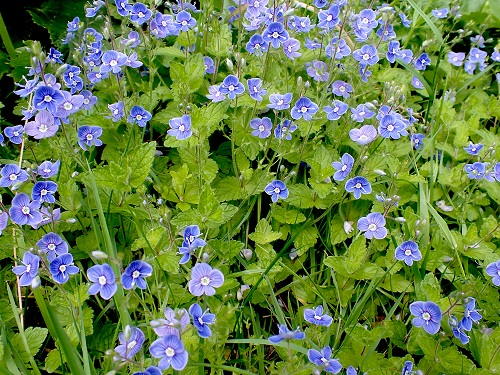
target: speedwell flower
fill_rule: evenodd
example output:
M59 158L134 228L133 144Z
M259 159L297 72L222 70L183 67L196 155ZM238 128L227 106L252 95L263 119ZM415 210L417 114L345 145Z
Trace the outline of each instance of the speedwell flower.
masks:
M191 274L191 279L188 284L188 288L191 294L195 296L200 296L204 294L211 296L215 294L215 289L221 286L224 282L224 276L221 271L212 268L209 264L205 263L197 263L193 268Z
M212 336L212 334L209 324L213 324L215 320L215 314L208 313L208 309L203 313L202 309L199 304L195 303L189 307L189 313L193 319L193 324L197 330L200 337L205 338Z
M418 261L422 259L422 255L420 251L416 242L410 240L404 242L395 249L395 255L396 259L400 260L404 260L405 263L409 266L413 265L413 261Z
M90 287L88 291L89 295L94 295L100 293L101 298L108 300L116 293L117 289L117 285L115 281L115 276L113 271L110 265L106 264L100 265L95 265L91 267L87 270L87 275L89 280L93 283Z
M151 354L154 358L161 358L161 359L157 367L162 370L168 369L171 365L174 370L180 371L185 367L188 361L188 352L184 348L182 341L176 335L167 335L159 338L152 343L149 350Z
M358 199L361 197L361 194L370 194L372 190L370 184L366 178L358 176L355 177L351 179L349 179L346 183L345 188L347 192L351 192L353 193L355 198Z
M70 254L64 254L60 256L55 258L50 262L49 269L50 272L54 281L59 284L65 284L69 279L69 275L75 274L79 272L79 268L73 264L73 256Z
M141 329L137 327L131 327L127 325L124 331L119 334L119 340L120 344L114 350L117 355L113 359L117 361L124 361L131 358L138 353L142 346L145 340L145 336Z
M357 224L360 231L364 232L364 236L368 239L373 239L371 238L379 239L384 239L387 235L387 230L385 227L386 222L384 216L377 212L373 212L364 217L360 218Z
M329 346L325 346L320 352L316 350L312 349L308 349L308 358L310 362L316 365L321 367L325 372L330 373L336 374L340 372L342 368L342 366L338 360L331 358L332 352L331 348Z
M78 130L78 136L79 140L78 143L81 148L85 151L87 150L87 146L90 147L93 145L100 146L104 143L98 138L102 135L102 128L98 126L81 126Z
M289 193L288 189L287 189L285 184L282 181L278 180L274 180L274 181L267 185L264 190L269 195L271 195L271 199L274 203L275 202L279 199L277 198L285 199L288 197Z
M279 331L278 335L274 335L270 337L269 336L269 341L273 343L278 343L284 340L299 339L304 339L305 337L305 333L300 331L299 327L295 330L290 330L284 325L278 325Z
M438 305L433 302L429 301L425 302L421 301L411 303L409 307L411 312L415 317L412 322L414 326L419 327L423 327L425 331L431 334L435 334L439 331L440 327L440 322L442 317L442 313Z
M36 255L30 253L32 252L26 251L23 256L22 265L13 267L13 273L20 276L20 286L29 286L38 274L39 264L40 258Z
M316 325L325 326L330 326L333 320L331 316L324 314L323 308L324 307L320 305L313 309L305 309L304 312L304 319L308 322Z
M190 115L184 115L180 118L174 118L168 121L171 128L167 132L169 135L174 136L179 140L182 140L188 138L192 135L191 124L191 119Z
M121 279L122 285L124 289L129 290L133 288L136 284L140 289L146 289L146 282L144 278L152 275L152 267L147 263L143 261L139 260L135 260L130 263L122 274Z

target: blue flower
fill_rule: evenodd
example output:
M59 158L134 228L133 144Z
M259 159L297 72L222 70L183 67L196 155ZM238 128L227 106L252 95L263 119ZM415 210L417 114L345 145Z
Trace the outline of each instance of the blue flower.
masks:
M130 12L129 16L131 21L133 22L137 22L138 25L142 25L142 24L150 19L152 15L152 13L144 4L140 3L135 3L130 10Z
M257 55L258 56L262 56L262 54L268 50L269 44L268 42L264 40L262 36L258 34L254 34L246 45L246 50L251 54Z
M381 38L382 41L385 41L396 38L396 34L395 34L393 25L389 24L387 20L386 22L381 23L381 24L376 33L377 36Z
M206 245L206 242L202 239L197 237L201 236L200 228L196 225L190 225L185 228L183 235L183 241L182 246L190 247L191 248L202 247Z
M332 162L332 167L336 169L336 171L333 177L334 181L342 181L348 176L351 171L355 161L353 157L350 154L346 153L342 156L341 161L342 162Z
M49 51L49 53L47 57L47 62L56 62L61 64L63 60L59 59L63 56L62 53L57 50L53 47L51 47Z
M265 41L270 43L274 48L279 48L281 44L289 39L289 34L284 28L283 24L279 22L273 22L268 25L267 29L263 33L262 37Z
M267 117L261 118L263 119L257 118L253 119L250 121L250 125L253 130L251 135L257 136L263 139L269 137L271 133L272 125L271 119Z
M262 80L259 78L252 78L247 80L248 91L250 96L255 100L260 102L261 101L262 101L264 95L266 95L267 91L266 89L262 89Z
M354 59L363 64L364 65L369 64L367 65L372 65L376 64L379 60L376 47L372 45L364 45L359 49L354 51L353 54Z
M293 331L288 329L285 325L278 325L279 331L278 335L271 336L268 340L273 343L275 344L280 342L284 340L290 340L294 339L298 340L303 339L305 338L305 334L304 332L300 332L299 328Z
M410 49L407 49L403 50L399 50L396 54L396 58L398 58L408 64L410 63L413 57L413 53Z
M297 126L289 120L285 119L282 124L278 124L274 131L275 138L279 139L283 139L284 138L287 140L291 140L292 138L291 132L292 134L297 128Z
M40 223L42 219L42 215L39 211L40 207L40 203L37 201L30 202L28 195L21 193L15 196L11 202L11 206L9 210L11 221L19 225L35 225Z
M7 136L12 143L17 144L21 144L23 138L24 128L21 124L16 126L10 127L5 127L4 132L5 136Z
M101 298L108 300L116 293L117 289L117 285L115 281L115 276L113 271L111 267L107 264L100 265L95 265L91 267L87 270L87 276L89 280L93 283L90 287L88 291L89 295L94 295L100 293Z
M422 142L425 137L424 135L419 133L412 134L411 141L416 151L423 147L423 142Z
M302 118L307 121L311 120L313 115L318 111L318 106L307 97L302 97L297 100L294 107L291 110L291 117L296 120Z
M226 96L220 92L220 85L213 85L209 87L209 95L206 95L207 98L212 100L214 103L222 101L226 99Z
M472 164L466 164L464 168L470 179L475 179L479 180L484 178L489 181L493 181L493 177L494 175L490 173L486 173L486 167L487 167L489 163L475 162Z
M190 29L194 28L197 22L196 21L187 11L183 10L177 14L174 24L178 31L182 31L186 32Z
M142 62L137 60L137 53L135 52L127 56L127 60L125 64L125 65L134 69L139 67L143 65L143 63Z
M115 0L116 7L119 14L124 17L128 17L129 15L130 10L132 9L132 5L128 3L128 0Z
M117 122L118 121L122 118L124 117L124 105L122 101L119 101L119 102L107 105L111 112L113 122Z
M316 365L321 367L325 372L330 373L336 374L340 372L342 368L342 366L338 360L331 358L332 352L331 348L329 346L325 346L320 352L316 350L312 349L308 349L308 358L310 362Z
M278 198L285 199L288 197L289 193L288 189L287 189L285 184L282 181L278 180L274 180L274 181L270 183L265 187L264 191L269 195L271 195L271 198L272 202L277 202Z
M358 122L363 122L365 118L366 119L372 118L375 114L375 112L369 110L366 104L360 104L355 108L351 108L352 115L351 116L352 119Z
M47 253L48 257L48 261L50 262L56 257L56 253L58 256L68 253L68 246L66 242L58 235L52 232L51 232L44 235L36 244L43 252Z
M139 106L134 106L131 110L128 118L128 122L132 124L136 123L141 127L145 127L147 122L152 118L151 113L145 110L143 107Z
M349 135L352 140L360 145L365 145L372 142L377 136L377 131L373 125L365 125L358 129L356 128L349 131Z
M193 324L197 330L200 337L205 338L212 336L212 332L208 325L214 323L215 319L215 314L208 313L208 308L204 313L199 304L195 303L190 306L189 310L189 314L191 315L193 320Z
M422 259L422 255L420 251L416 242L410 240L404 242L395 249L395 255L396 259L400 260L404 260L405 263L409 266L413 265L413 261L418 261Z
M353 193L355 198L358 199L361 197L361 194L370 194L372 191L371 186L367 179L363 177L357 176L348 180L346 183L345 188L347 192L351 192Z
M133 375L162 375L162 372L158 367L154 366L149 366L149 367L144 370L145 371L138 372L134 372Z
M387 230L385 227L386 221L383 215L377 212L372 212L365 217L359 218L357 225L360 231L364 232L364 236L368 239L373 239L371 238L379 239L384 239L387 235Z
M42 110L47 109L50 113L54 114L57 109L57 105L62 102L64 98L61 92L49 86L42 85L37 88L34 95L33 100L34 107L38 110Z
M400 13L399 16L401 20L403 26L407 28L409 28L411 25L412 20L408 19L406 15L404 13Z
M308 75L318 82L327 82L329 77L328 68L327 64L322 61L318 60L315 60L311 63L307 63L306 66L306 71Z
M453 65L458 67L462 66L465 59L465 53L461 52L456 53L454 52L449 52L448 55L448 62Z
M19 183L26 181L29 177L27 172L21 169L15 164L7 164L1 169L0 173L1 177L0 180L0 187L8 187L13 185Z
M123 53L112 50L107 50L102 56L101 61L102 59L102 64L99 69L100 74L111 72L116 74L121 72L121 67L125 65L127 61L127 56ZM141 4L138 3L134 5Z
M141 329L137 327L131 327L127 325L124 330L124 331L119 334L119 340L120 344L114 350L117 355L113 359L116 361L124 361L133 358L135 354L139 352L145 340L145 336Z
M440 327L440 322L442 317L442 313L437 304L430 301L426 302L420 301L411 303L409 307L410 311L415 317L412 322L414 326L419 327L423 327L425 331L431 334L435 334L439 331Z
M135 260L130 263L124 271L121 277L121 282L124 289L128 290L132 289L136 285L141 289L146 289L147 285L144 278L152 275L152 267L147 263L140 260Z
M331 85L332 89L332 92L336 95L341 96L345 98L349 98L351 93L353 92L353 89L351 85L343 81L339 80L337 80Z
M182 140L188 138L192 135L191 124L191 119L190 115L184 115L180 118L174 118L168 121L171 128L167 132L169 135L174 136L179 140Z
M296 52L300 49L300 43L297 39L293 38L289 38L289 39L283 42L282 44L284 53L289 59L293 60L297 57L300 57L302 54L300 52Z
M205 74L214 74L215 72L215 67L214 62L212 58L208 56L204 56L203 59L204 60Z
M474 143L470 142L469 146L463 148L469 154L474 156L478 155L479 151L484 147L483 144L473 144Z
M330 120L337 120L348 110L349 106L349 105L343 102L338 100L334 100L331 105L332 106L327 106L323 107L324 112L327 114L327 118Z
M137 47L140 43L140 39L139 34L137 31L130 31L127 38L123 37L125 38L121 41L122 45L125 45L126 47L133 48Z
M102 135L102 128L98 126L81 126L78 130L78 136L79 140L78 143L81 148L85 151L87 150L87 146L90 147L94 145L96 146L100 146L104 143L98 138Z
M352 366L349 366L346 371L346 375L357 375L358 373L356 369Z
M271 103L267 105L267 107L273 109L278 110L282 110L290 108L290 104L292 99L292 95L291 93L287 93L283 95L279 94L272 94L268 97Z
M30 253L32 252L26 251L23 256L22 265L18 266L14 266L12 270L15 275L20 276L19 285L22 286L29 286L38 274L40 258L36 255Z
M492 282L495 286L500 286L500 260L496 261L487 265L485 270L488 275L492 277L493 277Z
M57 174L59 170L60 162L60 160L57 160L57 161L53 163L49 161L45 161L41 164L39 165L37 169L37 173L43 178L49 178Z
M460 340L463 345L467 344L468 343L470 339L468 335L464 332L464 327L463 327L461 322L457 323L459 324L452 324L450 323L452 330L453 335ZM455 316L452 316L450 320L456 320Z
M475 306L475 299L471 297L470 297L468 301L465 306L464 315L464 316L461 321L461 325L464 330L470 331L472 328L472 324L473 322L477 324L482 318L482 317L477 310Z
M26 97L30 95L35 89L37 85L39 78L37 75L35 78L31 80L27 80L25 85L17 83L15 83L15 85L21 87L21 89L13 91L15 94L21 97Z
M266 6L268 4L268 0L248 0L247 3L247 10L245 16L247 18L254 18L258 17L261 13L265 13L267 9Z
M65 284L69 279L69 275L75 274L79 272L79 268L73 264L73 256L70 254L63 254L58 257L54 258L49 265L49 270L51 274L54 281L59 284Z
M437 18L447 18L449 10L447 9L449 8L444 8L440 9L434 9L431 11L432 15L436 17Z
M72 21L68 21L67 26L67 31L70 32L74 32L78 30L80 21L79 17L75 17Z
M406 361L404 364L401 374L402 375L409 375L413 374L412 367L413 369L413 362L409 361Z
M188 361L188 352L184 348L182 341L176 335L167 335L159 338L152 343L149 350L151 354L154 358L161 358L158 367L161 371L167 369L171 366L175 370L179 371L185 368Z
M412 80L411 83L414 88L418 89L422 89L424 88L424 84L415 76L412 76Z
M185 330L190 321L189 315L186 309L182 308L175 311L167 306L164 311L165 319L159 319L151 321L151 325L154 331L158 336L162 336L175 335L180 338L181 333Z
M325 326L330 326L333 320L332 317L326 314L323 314L323 306L319 305L314 309L305 309L304 312L304 319L308 322L316 325Z
M50 203L54 203L56 198L52 195L56 193L58 186L55 182L49 181L40 181L35 184L32 190L32 199L41 203L45 202Z
M221 286L224 282L224 275L220 271L216 269L212 269L212 267L206 263L197 263L193 268L191 274L191 279L188 284L188 288L191 294L195 296L200 296L204 294L211 296L215 294L215 289Z
M326 55L331 58L335 58L336 60L340 60L345 57L349 56L351 54L351 50L344 39L339 39L338 37L334 37L328 45L326 46L325 51Z
M61 118L67 118L71 114L75 113L80 109L83 104L84 100L85 99L83 95L72 95L66 91L62 91L64 98L62 102L58 106L56 111L55 116ZM83 85L83 80L82 83Z
M222 94L227 95L229 99L235 99L236 95L242 94L245 90L243 84L239 81L237 77L233 75L228 75L223 81L219 89Z
M425 70L427 66L431 64L431 60L430 59L426 53L422 53L413 63L415 69L420 70Z
M392 114L389 114L384 116L380 122L378 129L379 134L384 138L399 139L405 130L406 126L404 122L402 121L396 116Z
M334 4L330 6L329 10L323 10L319 12L318 17L319 21L317 25L318 27L323 29L326 31L330 30L336 26L340 21L339 17L340 10L338 6Z

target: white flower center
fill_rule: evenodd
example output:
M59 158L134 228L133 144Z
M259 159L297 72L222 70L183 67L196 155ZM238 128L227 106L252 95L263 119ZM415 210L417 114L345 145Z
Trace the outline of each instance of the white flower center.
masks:
M371 231L375 231L377 228L376 224L372 223L368 226L368 229Z
M175 350L173 348L169 347L168 346L165 350L165 352L166 356L171 357L173 357L175 354Z
M260 49L261 47L259 43L256 43L255 46L256 49Z
M429 321L431 319L431 315L427 312L425 312L422 314L422 318L427 321Z
M65 110L69 110L68 111L72 109L73 105L71 103L67 102L63 104L63 106Z
M317 315L315 315L314 318L316 320L322 320L322 317Z
M42 189L40 193L41 196L43 196L47 195L48 191L46 189Z
M66 271L67 266L63 264L59 267L59 271L63 273Z
M326 19L327 21L331 21L333 17L331 16L333 15L328 15Z
M412 255L412 251L410 249L406 249L408 250L404 250L406 251L404 252L406 256L408 256Z
M282 126L282 132L284 133L288 131L288 128L284 126L283 128Z
M144 17L144 13L143 12L139 12L138 15L139 18L143 18Z
M56 247L56 245L52 243L50 245L49 243L47 247L50 251L54 251Z
M275 187L273 190L274 193L279 194L281 190L279 189L281 188Z
M134 279L139 277L140 275L140 271L136 270L132 273L132 276Z
M135 347L133 346L136 346L137 343L136 340L133 340L127 344L127 349L131 349Z
M324 365L327 365L329 361L327 360L329 359L327 359L323 357L322 356L321 360Z
M48 126L44 124L41 124L38 130L39 130L39 132L43 133L47 132L48 128Z
M50 102L52 101L52 97L50 95L46 95L45 97L44 95L44 101L46 102Z
M258 128L260 132L261 130L261 132L265 130L265 127L262 125L261 124Z
M279 37L279 36L278 32L274 32L272 35L273 38L276 39Z
M117 61L114 59L110 61L109 64L112 68L113 67L117 65Z
M261 5L260 4L259 1L255 1L254 3L254 7L257 8Z
M184 131L185 130L185 126L184 125L180 125L178 129L180 130L178 131Z
M187 24L187 20L186 22L185 20L181 22L182 26L186 26Z
M342 171L346 171L347 169L347 165L343 165L341 169Z
M23 206L21 210L23 214L28 215L30 214L30 208L27 206Z
M15 131L13 132L14 136L17 136L15 137L19 136L19 132L18 131Z
M308 111L306 110L309 109L305 106L302 106L300 110L300 112L304 113Z
M393 125L389 125L388 127L387 125L387 130L392 131L394 130L394 126Z
M208 277L202 277L200 282L201 284L201 285L205 286L209 285L210 281L210 278Z
M86 136L86 140L89 141L93 140L93 135L91 134L87 134Z
M346 87L343 86L339 87L339 91L342 92L346 91L345 90L345 88Z
M278 102L278 105L282 105L284 102L283 98L282 100L281 98Z
M101 285L106 285L107 281L105 276L100 276L98 279L98 283Z
M13 174L15 173L9 175L9 180L13 181L17 180L17 176L18 178L17 174Z
M229 85L228 90L230 91L234 91L235 88L234 85Z
M363 61L364 59L365 61L370 59L370 55L365 53L362 57L363 57Z
M85 98L83 102L85 105L89 104L89 102L90 102L88 98Z
M200 325L204 325L205 323L203 321L202 317L198 317L198 319L197 319Z
M360 189L362 185L360 184L362 183L356 183L355 186L355 188Z
M136 120L138 121L142 120L143 116L139 114L136 116Z
M28 264L26 267L26 271L28 274L31 270L31 264Z

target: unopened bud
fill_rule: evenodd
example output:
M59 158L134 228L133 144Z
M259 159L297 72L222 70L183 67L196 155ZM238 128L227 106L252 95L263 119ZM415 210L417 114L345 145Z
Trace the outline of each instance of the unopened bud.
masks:
M376 174L381 176L385 176L386 174L385 172L379 169L374 170L374 174L375 172Z
M94 258L98 259L103 260L108 258L108 255L105 253L99 250L96 250L91 253Z
M72 179L73 178L79 175L79 172L75 171L71 174Z
M39 276L37 276L32 280L31 285L33 289L37 288L40 285L41 281L41 280Z
M127 324L123 332L123 336L125 340L125 341L129 341L130 338L132 333L131 327L128 325Z
M74 218L70 218L66 220L67 223L72 224L76 222L77 220Z
M228 70L232 71L234 70L234 66L232 62L228 57L226 60L226 64L228 68Z
M353 223L354 225L353 221L344 221L343 226L344 230L346 234L349 234L354 230Z
M292 250L289 254L290 259L293 260L296 258L297 258L298 254L296 250L297 249L292 249Z
M207 253L205 251L202 255L202 258L204 262L208 262L208 261L210 257L211 256Z
M406 220L404 217L396 217L394 220L399 223L403 223L407 221Z
M240 302L243 298L243 295L244 291L250 289L249 285L243 284L237 291L237 298Z
M252 258L253 254L252 250L250 249L243 249L242 251L241 249L240 255L246 259L246 260L250 260Z

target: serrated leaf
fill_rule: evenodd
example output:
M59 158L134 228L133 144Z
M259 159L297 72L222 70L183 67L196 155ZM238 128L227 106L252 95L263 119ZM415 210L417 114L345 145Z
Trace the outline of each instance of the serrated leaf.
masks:
M417 300L424 301L437 301L441 298L440 289L441 289L438 281L435 276L431 273L427 273L424 278L420 283L416 285L416 290Z
M185 52L184 52L177 47L171 46L167 46L169 47L160 47L154 50L154 53L159 56L165 56L175 58L175 57L183 59L186 57Z
M58 349L52 349L48 354L45 360L45 370L49 373L54 373L61 365L61 354Z
M288 186L289 194L287 201L290 205L295 206L301 208L310 208L314 207L315 202L314 201L314 191L303 184L293 184L295 185Z
M125 157L122 165L127 167L129 170L129 180L128 182L134 189L142 185L149 173L152 165L156 149L156 142L147 142L149 143L144 143L128 151Z
M29 356L35 356L39 350L46 338L48 333L48 329L39 327L27 327L24 332L25 337L28 344L30 353L26 353L22 339L20 333L16 333L11 340L13 347L17 349L18 353L25 363L29 363Z
M244 247L244 243L234 240L225 241L218 239L214 239L209 241L208 242L208 246L215 250L216 254L222 259L231 259L237 256Z
M351 274L358 270L362 264L366 257L367 253L366 243L366 239L364 236L360 236L352 242L347 252L347 256L345 262L345 266L347 271Z
M214 185L216 199L222 202L231 200L235 200L244 198L246 194L244 190L240 187L240 180L236 177L232 176L230 177L226 177L218 181Z
M300 256L306 252L309 248L314 247L317 241L319 234L316 228L312 226L308 226L303 228L294 240L294 244L296 248L298 256Z
M354 230L349 234L346 233L344 229L344 221L340 218L341 217L337 215L332 218L332 219L330 223L330 240L332 245L335 245L344 241L348 238L353 236L355 232Z
M305 221L306 219L305 215L299 211L291 209L288 209L282 206L274 205L272 208L272 217L281 223L290 224L297 224Z
M175 250L171 250L157 256L157 259L159 264L161 268L167 272L174 274L177 274L179 271L179 262L181 258L181 256L177 254Z
M227 56L228 52L231 48L232 44L231 30L229 24L225 23L221 24L219 22L216 26L221 25L219 30L216 32L214 31L211 38L208 38L208 42L206 48L209 53L214 56L218 57Z
M140 249L149 249L149 245L150 246L157 251L168 246L170 242L169 235L165 227L157 227L146 233L146 238L140 237L133 242L131 246L131 251L136 251Z
M249 235L249 238L255 242L255 243L263 245L279 239L282 235L281 233L272 231L272 227L267 221L266 219L261 219L257 224L255 232Z
M413 292L413 287L411 282L407 280L400 274L395 274L391 275L389 274L380 285L383 288L389 291L402 293L403 292Z
M114 189L121 191L126 192L130 191L130 186L127 180L129 176L129 172L126 167L122 167L117 162L111 161L108 165L97 168L93 171L95 180L98 186L103 187Z

